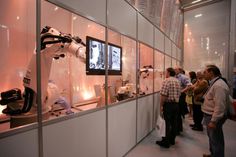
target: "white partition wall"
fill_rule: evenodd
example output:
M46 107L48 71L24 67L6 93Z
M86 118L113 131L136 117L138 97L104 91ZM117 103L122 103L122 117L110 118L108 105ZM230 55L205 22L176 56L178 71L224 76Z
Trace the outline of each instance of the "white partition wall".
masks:
M180 62L182 58L182 54L181 49L177 48L177 58Z
M120 157L122 156L132 148L136 143L136 100L128 102L127 102L123 104L115 106L108 108L108 157Z
M165 37L165 53L169 55L170 57L171 55L171 45L172 47L171 40L169 38Z
M165 37L163 33L156 28L155 29L155 38L154 47L159 50L163 52L164 52L164 37Z
M47 0L62 7L65 7L70 9L70 10L79 14L83 14L83 15L95 20L96 21L97 21L104 24L106 23L106 0Z
M0 156L3 157L38 157L38 133L37 129L35 129L33 130L27 131L22 133L0 139Z
M160 113L160 94L159 93L155 93L154 96L154 112L153 110L154 117L153 115L154 118L153 123L155 126L157 118Z
M137 21L136 11L126 2L122 0L108 0L108 25L127 35L132 36L130 37L136 38L136 19Z
M149 96L139 98L138 101L137 110L137 142L139 142L141 140L152 130L153 126L152 127L153 121L153 95L149 95Z
M173 42L172 45L172 57L177 58L176 46Z
M104 109L99 111L95 112L82 116L64 121L50 125L44 126L43 129L43 141L44 157L72 157L76 156L83 157L106 157L106 120L105 116L106 114Z
M139 40L147 44L152 46L153 44L153 39L154 33L153 35L154 29L154 28L152 24L142 16L143 15L138 14L138 40Z

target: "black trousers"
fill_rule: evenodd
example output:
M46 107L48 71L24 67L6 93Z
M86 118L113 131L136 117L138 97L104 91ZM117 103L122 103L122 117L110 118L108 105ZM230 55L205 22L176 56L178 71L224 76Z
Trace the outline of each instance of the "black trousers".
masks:
M179 108L178 108L179 110L177 118L177 132L178 134L183 131L182 116L184 119L185 114L189 113L188 112L187 104L185 100L186 96L186 95L185 93L181 93L181 95L179 99Z
M199 104L200 105L194 104L193 105L193 116L194 126L197 128L202 128L203 127L202 124L203 116L203 112L201 110L201 105Z
M178 108L178 103L170 102L165 102L163 106L163 112L164 118L166 125L166 135L163 139L166 144L174 143L175 141L176 136L177 132L177 119L179 107Z
M236 88L233 88L233 99L236 99Z

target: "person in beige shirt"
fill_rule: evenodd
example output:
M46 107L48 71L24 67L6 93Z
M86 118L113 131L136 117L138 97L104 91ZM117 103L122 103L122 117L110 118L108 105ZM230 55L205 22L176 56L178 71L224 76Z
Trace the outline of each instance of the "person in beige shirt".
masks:
M221 73L218 67L214 65L207 65L204 71L204 74L205 78L209 81L210 85L207 91L204 96L204 102L202 106L202 110L204 114L204 121L207 127L207 134L209 138L209 142L210 150L211 154L204 154L203 157L224 157L224 138L222 126L227 118L226 113L227 109L227 103L229 100L229 88L225 79L221 77Z
M208 81L203 78L204 76L202 71L200 71L196 73L197 77L197 80L193 86L191 87L193 91L194 96L193 97L193 120L194 124L190 124L190 125L192 128L192 130L199 131L203 131L202 121L203 119L203 112L201 111L201 107L203 103L203 96L207 90L208 86Z

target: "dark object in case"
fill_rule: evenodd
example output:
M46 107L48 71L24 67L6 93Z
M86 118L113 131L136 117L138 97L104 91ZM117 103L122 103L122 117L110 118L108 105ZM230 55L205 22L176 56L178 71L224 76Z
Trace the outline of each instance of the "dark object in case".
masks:
M20 100L22 99L21 94L21 90L17 88L15 88L10 90L9 90L1 93L1 98L0 103L1 105L5 105L11 102L18 101L16 100Z

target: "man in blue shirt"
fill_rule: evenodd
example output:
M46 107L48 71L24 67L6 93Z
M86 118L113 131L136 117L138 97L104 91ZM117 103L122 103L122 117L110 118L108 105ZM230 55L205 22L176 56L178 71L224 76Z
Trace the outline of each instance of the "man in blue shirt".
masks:
M189 78L185 75L183 73L183 69L179 67L177 67L176 69L175 67L176 77L180 82L181 88L181 95L179 99L179 113L177 121L178 127L178 133L182 132L183 130L182 117L184 117L188 112L187 104L185 100L186 96L185 92L186 92L191 85L192 85Z

